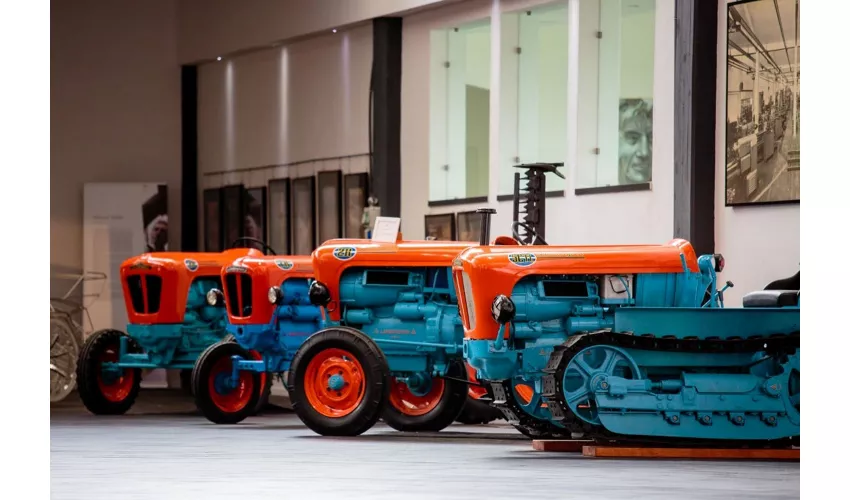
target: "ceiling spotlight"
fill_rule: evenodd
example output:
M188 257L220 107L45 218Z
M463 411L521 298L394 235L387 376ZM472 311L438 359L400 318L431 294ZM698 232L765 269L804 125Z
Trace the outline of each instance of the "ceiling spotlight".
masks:
M222 57L220 56L219 55L216 59L217 61L221 61Z
M337 33L337 29L333 29L332 31L333 33Z

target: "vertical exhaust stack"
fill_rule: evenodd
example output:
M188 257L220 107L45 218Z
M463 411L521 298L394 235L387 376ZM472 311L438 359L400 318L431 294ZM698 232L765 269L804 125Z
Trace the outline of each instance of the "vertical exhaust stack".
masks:
M532 163L528 164L515 165L514 168L526 170L524 178L526 182L525 186L520 185L523 179L522 173L517 172L514 177L514 192L513 207L514 221L523 223L517 227L520 243L526 245L533 245L538 239L545 241L545 221L546 173L551 172L563 179L564 175L557 169L565 164L561 163Z
M483 246L489 245L490 239L490 220L492 215L496 213L496 210L491 208L481 208L475 211L481 215L481 231L480 235L479 244Z

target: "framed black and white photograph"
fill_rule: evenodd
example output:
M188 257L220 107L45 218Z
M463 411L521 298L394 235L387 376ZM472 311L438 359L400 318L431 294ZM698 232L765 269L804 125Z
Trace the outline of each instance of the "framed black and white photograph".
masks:
M317 173L318 191L318 244L331 239L340 238L342 234L343 219L342 214L342 175L341 171L326 171Z
M470 211L466 212L461 212L457 213L457 236L458 241L469 242L478 242L480 238L481 228L481 214L477 213L474 211Z
M266 213L267 206L266 201L266 190L265 186L246 189L245 197L244 230L244 236L255 238L262 241L267 241L266 229L267 225L266 222L267 218ZM259 250L264 250L262 245L256 244L253 246Z
M222 188L222 232L223 236L222 249L228 249L235 240L244 236L245 227L244 220L244 204L245 190L242 184L226 186Z
M368 173L345 174L343 182L343 202L344 214L343 237L348 238L359 238L363 237L362 218L364 208L366 207L368 195Z
M292 253L296 255L310 255L316 246L316 211L315 176L295 178L291 183L292 201L292 216L293 230Z
M799 0L742 0L727 5L727 30L725 44L727 49L725 150L726 166L725 206L795 203L800 202L800 43Z
M455 217L452 212L447 214L443 214L425 215L425 240L453 241L455 237Z
M203 216L204 232L204 244L203 249L207 252L218 252L222 250L222 213L221 209L222 197L222 190L218 188L204 190L203 195L203 203L204 211Z
M270 180L268 184L268 210L269 218L266 225L268 229L269 245L277 252L282 255L287 255L291 253L290 236L290 180L286 178Z

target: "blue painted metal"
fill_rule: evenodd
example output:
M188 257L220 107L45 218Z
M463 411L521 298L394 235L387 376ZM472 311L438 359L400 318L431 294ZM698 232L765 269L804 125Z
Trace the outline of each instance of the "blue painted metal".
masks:
M121 338L119 357L118 361L113 363L104 363L104 369L140 368L145 369L165 368L170 369L192 369L198 356L210 345L222 339L226 334L227 317L224 309L210 306L206 302L206 294L210 289L220 287L218 280L213 277L198 277L191 284L188 292L183 324L127 324L127 332L143 349L145 353L129 353L127 347L127 338Z
M307 278L291 277L279 284L283 299L275 308L270 322L260 324L227 324L227 330L243 348L258 352L263 360L250 360L240 359L234 365L234 370L238 371L242 370L258 372L281 373L288 370L297 350L307 338L321 328L323 324L320 308L311 304L308 295L309 286L312 280Z
M349 268L341 276L339 286L339 302L341 309L341 325L355 328L370 336L381 348L387 359L392 376L407 382L414 394L429 385L432 377L447 374L451 360L461 360L463 349L463 330L458 311L457 298L450 267L410 268L388 268Z
M602 344L588 347L571 359L561 381L563 398L573 413L589 424L620 434L675 438L746 440L786 438L799 435L799 350L788 358L765 352L676 352L633 349ZM554 349L578 335L602 331L681 338L712 339L745 339L754 336L789 335L800 330L800 307L750 308L729 308L723 306L711 255L698 258L699 273L691 271L683 264L684 273L634 274L634 287L627 290L626 298L608 299L601 296L596 277L527 275L516 284L510 297L517 310L514 318L495 340L463 340L463 355L482 381L522 381L535 387L534 402L521 406L532 416L557 422L549 412L540 410L540 401L556 405L556 401L544 396L543 378ZM570 295L547 294L547 290L570 290ZM592 413L584 404L592 400ZM582 360L596 358L595 364Z

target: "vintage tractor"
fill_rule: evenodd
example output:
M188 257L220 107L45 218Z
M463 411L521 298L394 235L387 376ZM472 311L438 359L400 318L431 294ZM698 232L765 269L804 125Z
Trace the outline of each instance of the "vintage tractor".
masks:
M723 307L723 292L731 283L718 290L717 275L725 265L721 255L697 255L689 242L677 238L664 245L584 246L518 245L515 238L500 237L490 246L485 234L480 245L464 249L452 266L465 334L463 354L480 379L490 382L498 406L506 407L512 399L511 389L518 378L534 385L533 399L521 412L549 419L569 435L604 441L633 441L701 445L786 446L799 441L800 423L799 290L773 289L749 293L740 308ZM482 218L488 219L494 210L481 209Z
M192 387L197 407L211 422L222 424L236 424L252 414L252 409L261 397L262 377L280 376L289 369L294 354L306 338L321 328L321 309L311 304L308 297L309 285L313 278L312 260L305 256L244 256L236 259L221 270L222 287L210 289L206 302L228 316L228 332L235 338L236 343L217 343L210 346L199 357L192 374ZM259 357L248 355L259 352Z
M239 256L263 256L262 251L246 248L233 248L220 253L192 253L164 252L148 253L126 260L119 269L128 318L127 333L112 329L99 330L91 334L83 345L77 365L77 384L80 398L90 412L100 415L124 414L133 406L139 390L143 369L177 369L190 374L200 353L210 345L223 340L227 343L226 318L224 311L207 305L206 296L210 290L221 287L221 269ZM264 378L261 385L269 387Z
M453 258L471 243L432 241L404 241L399 238L393 242L362 240L330 240L312 252L316 280L309 289L310 300L323 308L326 314L326 326L307 339L295 355L288 377L288 386L294 410L307 426L320 435L359 435L373 426L379 418L398 431L440 431L458 418L469 396L469 382L462 357L462 331L450 269Z

